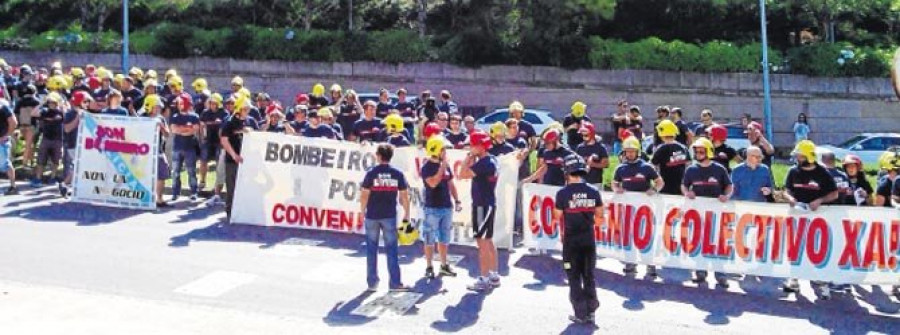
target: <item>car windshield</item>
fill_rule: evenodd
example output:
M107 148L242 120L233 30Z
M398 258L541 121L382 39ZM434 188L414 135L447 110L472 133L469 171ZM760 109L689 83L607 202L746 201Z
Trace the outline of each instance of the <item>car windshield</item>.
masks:
M497 112L484 118L484 123L487 124L492 124L499 121L501 122L505 122L509 117L508 116L508 112L504 111L502 112Z
M744 129L740 127L727 127L728 133L728 138L731 139L744 139L748 136L744 133Z
M543 124L543 122L536 114L528 112L526 112L524 116L525 120L533 125L536 125Z
M850 147L866 137L862 135L857 135L842 143L837 145L837 147L847 149L851 148Z

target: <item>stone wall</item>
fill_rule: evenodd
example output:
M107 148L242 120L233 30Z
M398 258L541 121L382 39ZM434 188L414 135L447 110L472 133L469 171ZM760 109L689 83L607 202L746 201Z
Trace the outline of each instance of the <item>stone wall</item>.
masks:
M657 105L682 106L688 120L697 120L701 109L710 107L719 121L737 121L742 113L750 113L755 119L763 119L761 74L749 73L696 73L637 70L566 70L552 67L492 66L474 69L435 63L393 64L363 62L345 63L289 62L201 58L179 59L166 59L145 55L133 55L130 63L145 69L156 69L160 74L169 68L176 68L188 83L198 76L206 77L214 89L226 90L231 76L241 75L253 91L267 91L278 100L290 101L297 92L310 90L314 83L320 82L328 86L334 82L361 92L376 92L381 86L393 91L402 86L414 93L427 89L434 91L449 89L459 105L484 110L508 105L511 100L520 100L528 107L551 109L558 116L564 115L574 100L583 100L589 107L589 115L595 119L608 117L618 99L627 99L631 104L641 106L647 119L655 119L653 111ZM799 112L808 113L815 142L838 142L858 132L891 132L900 130L900 106L887 78L818 78L795 75L771 75L773 121L776 145L783 148L791 146L793 141L791 126ZM91 63L112 68L120 68L120 56L115 54L91 54L0 51L0 57L12 63L47 64L61 59L65 66ZM609 131L609 122L597 122L604 131Z

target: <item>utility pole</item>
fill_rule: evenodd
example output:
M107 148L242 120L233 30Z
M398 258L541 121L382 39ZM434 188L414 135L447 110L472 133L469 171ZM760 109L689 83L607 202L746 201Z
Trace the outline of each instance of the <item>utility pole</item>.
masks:
M121 58L122 73L127 74L130 68L129 63L129 0L123 0L123 13L122 11L123 18L122 37L123 35L122 44L122 60Z
M764 112L766 136L769 141L774 141L773 134L773 127L771 107L771 99L769 75L769 68L767 38L767 27L765 0L759 0L761 29L762 60L763 78L764 102Z

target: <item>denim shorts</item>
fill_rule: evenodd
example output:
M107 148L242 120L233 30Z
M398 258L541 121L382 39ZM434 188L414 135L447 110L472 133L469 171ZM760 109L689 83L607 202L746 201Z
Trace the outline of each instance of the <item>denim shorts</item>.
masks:
M450 238L452 227L452 220L453 208L436 208L424 207L424 213L425 215L421 231L423 240L424 240L426 245L431 245L435 243L447 244L450 242Z
M7 138L6 143L0 143L0 172L7 172L11 167L11 161L12 141L15 139L11 136Z

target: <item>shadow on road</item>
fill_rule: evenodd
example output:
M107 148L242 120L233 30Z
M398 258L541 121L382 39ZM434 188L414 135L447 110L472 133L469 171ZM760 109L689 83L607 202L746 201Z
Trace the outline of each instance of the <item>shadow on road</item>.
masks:
M107 224L127 219L137 215L145 214L147 211L95 206L91 205L62 201L56 202L47 202L41 205L12 211L6 215L16 216L37 222L75 222L80 226L89 226ZM41 201L39 198L33 201Z
M369 317L353 314L351 313L358 308L373 292L363 292L349 301L343 301L336 303L324 318L323 321L330 326L357 326L365 324L376 319Z
M447 307L443 313L445 320L435 321L430 326L434 329L443 332L458 332L473 325L477 322L485 300L489 293L468 293L461 298L460 302L456 305Z

